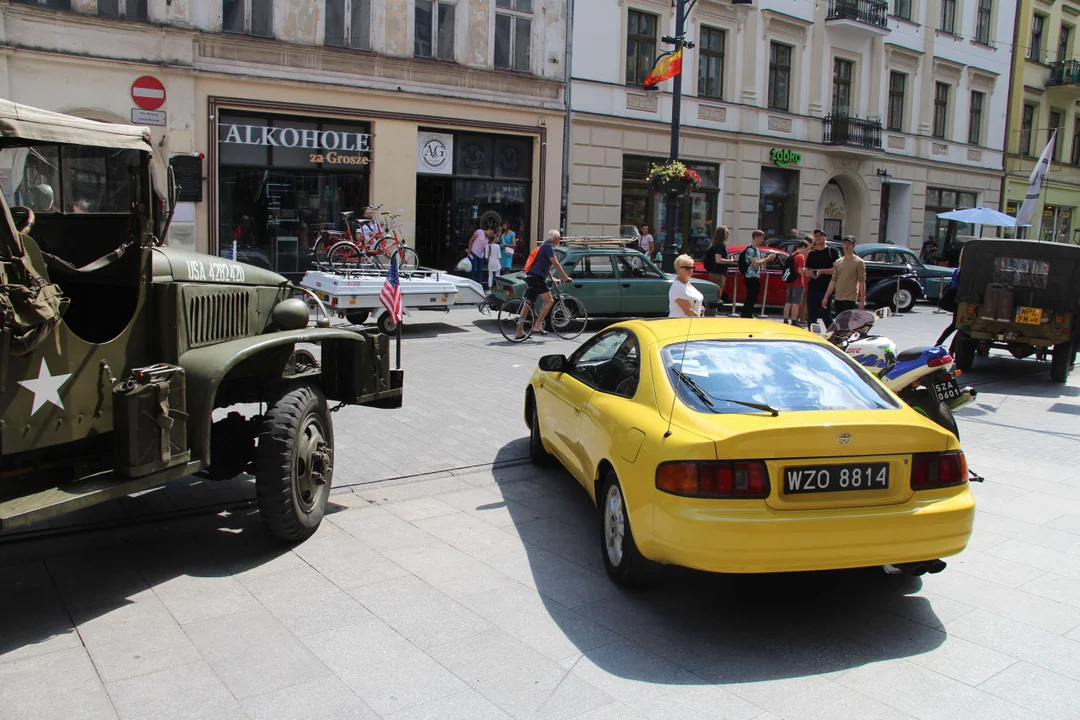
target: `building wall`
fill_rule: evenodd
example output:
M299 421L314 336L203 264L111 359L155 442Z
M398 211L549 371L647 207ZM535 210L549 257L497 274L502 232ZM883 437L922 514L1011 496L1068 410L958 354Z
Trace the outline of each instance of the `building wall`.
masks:
M0 1L0 39L10 50L0 55L0 94L16 102L101 120L131 122L131 83L141 75L153 75L165 84L167 125L150 127L157 150L154 175L162 188L169 156L201 153L211 160L212 99L230 105L277 103L285 110L373 122L374 146L370 200L391 210L404 209L403 228L408 234L415 222L417 183L417 134L420 127L471 129L533 137L532 237L559 224L566 0L534 2L529 72L512 72L494 68L495 0L457 0L454 62L413 57L413 3L405 0L372 0L371 52L324 46L326 20L323 0L274 0L273 38L223 33L221 3L209 0L149 0L150 23L97 17L96 0L79 0L73 13ZM204 201L195 205L192 219L175 222L169 241L216 252L210 163L204 164Z
M799 170L798 229L821 227L822 197L834 179L848 199L843 231L855 233L863 243L879 237L882 179L896 188L889 197L900 204L885 224L891 242L921 245L926 187L977 189L980 203L996 205L1000 196L1013 12L1008 2L995 3L991 42L997 49L973 43L977 4L958 2L957 37L934 32L939 3L915 2L912 23L888 17L887 31L850 21L827 20L828 3L762 0L752 8L736 8L725 2L701 0L688 15L687 38L699 42L702 25L726 31L723 98L706 98L698 87L699 48L684 50L681 157L720 165L722 181L714 221L746 234L758 226L762 168L775 167L770 154L774 148L799 152L802 161L790 167ZM592 0L575 7L570 229L575 234L610 234L618 231L625 154L665 158L670 147L671 81L663 82L658 93L626 85L627 16L630 9L660 16L658 36L674 34L674 12L664 0ZM853 61L851 116L884 120L888 105L888 80L891 69L909 74L901 131L881 130L881 149L825 145L823 118L832 112L833 66L836 58ZM774 41L793 46L791 101L787 112L768 108L769 43ZM932 138L933 91L937 80L951 84L946 137ZM980 143L968 144L969 95L973 89L986 93Z

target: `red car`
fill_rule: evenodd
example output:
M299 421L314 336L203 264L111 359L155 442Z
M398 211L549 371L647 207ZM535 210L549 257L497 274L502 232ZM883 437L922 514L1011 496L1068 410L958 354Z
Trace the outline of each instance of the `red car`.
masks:
M773 253L777 258L765 266L766 271L762 276L762 293L766 294L766 305L781 307L785 306L787 285L781 278L781 273L789 253L779 249L762 247L760 251ZM724 302L729 304L732 290L736 288L737 281L736 300L740 307L745 297L745 286L742 276L738 274L736 266L732 265L728 271L727 283L723 294ZM705 270L702 262L698 261L695 265L693 277L699 279L708 280L708 274ZM746 246L740 245L728 245L729 256L734 257L744 250ZM758 294L757 303L760 305L762 295ZM768 284L766 289L766 273L768 277Z

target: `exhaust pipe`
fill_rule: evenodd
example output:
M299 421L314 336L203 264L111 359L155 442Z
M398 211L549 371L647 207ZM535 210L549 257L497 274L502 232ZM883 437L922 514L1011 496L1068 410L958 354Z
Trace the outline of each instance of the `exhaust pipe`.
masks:
M946 563L938 558L933 560L908 563L896 565L889 564L883 565L883 569L886 574L893 575L908 574L914 577L918 577L924 574L936 574L945 569Z

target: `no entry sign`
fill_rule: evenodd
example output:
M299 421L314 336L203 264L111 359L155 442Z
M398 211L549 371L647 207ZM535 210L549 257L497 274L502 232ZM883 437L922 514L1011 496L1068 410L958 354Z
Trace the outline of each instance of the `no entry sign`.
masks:
M131 93L134 103L143 110L156 110L164 104L166 97L164 86L159 80L151 76L142 76L135 80L131 89Z

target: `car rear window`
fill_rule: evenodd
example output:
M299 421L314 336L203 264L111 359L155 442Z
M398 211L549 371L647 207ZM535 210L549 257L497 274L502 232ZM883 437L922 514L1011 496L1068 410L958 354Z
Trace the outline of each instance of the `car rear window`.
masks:
M860 368L833 347L816 342L757 340L702 340L674 343L662 349L662 358L671 387L677 387L680 400L694 410L706 413L753 413L758 411L723 400L736 400L770 405L780 411L827 411L896 409L899 405ZM712 409L676 376L679 369L708 395Z

